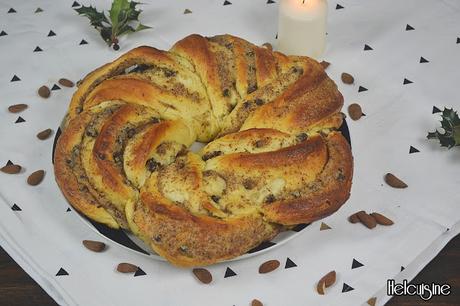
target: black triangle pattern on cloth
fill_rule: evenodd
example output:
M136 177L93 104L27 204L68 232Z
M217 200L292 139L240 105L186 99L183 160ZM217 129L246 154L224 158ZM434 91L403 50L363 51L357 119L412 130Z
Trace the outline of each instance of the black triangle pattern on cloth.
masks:
M359 86L358 92L361 92L368 91L368 89L362 86Z
M77 7L81 5L78 3L78 2L74 1L72 5L72 7Z
M412 81L406 78L404 78L403 85L405 85L413 83Z
M190 14L193 12L189 9L185 9L183 13L184 14Z
M301 231L309 225L310 224L299 224L297 225L291 229L292 231L299 232Z
M355 259L353 257L352 265L351 269L355 269L363 266L365 265Z
M34 50L33 52L42 52L43 51L38 45Z
M441 112L441 110L435 106L433 106L432 113L433 114Z
M411 25L407 24L406 27L406 31L408 31L415 30Z
M8 160L6 164L7 165L13 165L13 162L10 160Z
M370 46L366 44L364 46L364 51L367 51L372 50L374 49Z
M232 277L237 275L237 273L236 273L231 269L228 267L227 266L225 273L224 278Z
M56 36L56 33L54 31L50 30L47 36L49 37Z
M273 0L268 0L267 3L268 4L270 4L277 3Z
M409 154L417 153L420 152L418 149L412 146L410 146Z
M343 283L342 293L348 292L354 290L354 288L345 283Z
M256 247L248 251L249 254L263 250L267 248L269 248L277 244L275 243L270 241L266 241L264 242L263 242L259 245Z
M339 4L338 4L336 6L336 10L343 9L345 8L341 5Z
M15 202L14 205L10 208L14 211L22 211L22 210Z
M459 44L460 44L460 37L457 37L456 43Z
M38 13L43 12L43 8L42 10L39 6L35 11L34 13Z
M298 266L288 257L286 260L285 267L285 269L296 267Z
M17 12L14 8L10 8L8 11L8 13L17 13Z
M14 82L22 80L18 77L19 76L14 75L10 82Z
M20 123L25 122L25 121L20 115L15 122L16 123Z
M67 208L66 212L71 212L71 209L69 208Z
M58 272L57 271L56 276L62 276L69 275L67 271L65 269L61 268L60 268Z
M429 61L423 57L421 57L419 62L422 63L429 63Z
M146 274L139 266L134 274L134 277L146 275Z
M0 32L0 36L4 36L9 35L4 31L3 30Z
M55 83L51 89L53 91L62 89L57 85Z
M400 271L401 272L405 270L405 267L401 266Z
M85 45L89 43L85 40L83 38L79 44L80 45Z
M223 4L224 6L226 5L230 5L233 4L229 1L225 0Z

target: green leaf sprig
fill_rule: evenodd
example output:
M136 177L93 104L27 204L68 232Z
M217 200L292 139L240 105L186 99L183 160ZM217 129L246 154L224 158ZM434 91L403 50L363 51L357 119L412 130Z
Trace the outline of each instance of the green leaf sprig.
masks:
M429 132L427 136L428 139L438 139L442 147L448 147L449 149L455 146L460 146L460 119L456 111L453 110L453 108L449 109L444 107L442 114L441 126L445 133L442 133L437 130L434 132Z
M119 50L118 37L150 28L149 26L142 24L139 20L139 16L142 11L136 7L140 2L124 0L113 0L111 8L108 12L108 18L103 11L99 12L95 7L89 6L83 6L74 10L80 15L85 16L90 20L91 26L98 30L104 41L115 50Z

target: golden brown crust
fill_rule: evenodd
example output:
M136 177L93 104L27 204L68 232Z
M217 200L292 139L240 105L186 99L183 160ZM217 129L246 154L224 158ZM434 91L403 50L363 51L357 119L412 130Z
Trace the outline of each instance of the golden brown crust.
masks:
M134 220L139 228L149 240L148 242L155 251L172 263L179 266L202 266L225 260L243 254L263 241L270 239L279 232L280 226L272 225L263 221L260 215L255 214L224 219L218 219L203 215L195 215L160 196L153 190L149 192L149 188L156 188L155 181L151 179L150 183L155 186L146 185L145 191L141 193L141 208L135 210Z
M124 215L122 218L118 218L112 212L114 209L107 206L103 207L104 202L94 196L94 193L89 192L90 185L87 182L86 176L82 170L81 162L79 160L79 154L81 143L85 130L95 115L96 111L102 111L103 109L83 112L77 120L72 120L69 124L64 133L60 137L55 150L54 169L56 180L61 190L68 201L79 211L95 221L105 224L113 228L119 228L120 224L125 227ZM80 168L79 172L76 168L76 167Z
M263 214L269 221L288 225L303 223L309 223L325 217L338 210L343 203L349 198L353 172L353 160L349 145L343 136L339 133L332 133L327 137L327 141L329 160L321 173L314 182L309 183L304 193L304 196L286 201L281 201L264 205L263 210Z
M337 129L342 123L343 97L319 63L307 57L288 56L256 46L238 37L223 35L208 38L195 34L178 41L169 52L147 47L138 47L87 75L72 98L65 128L57 145L55 157L56 179L64 195L75 208L92 219L116 228L127 228L140 237L159 254L177 266L206 265L239 256L262 242L271 238L288 225L313 222L334 212L348 199L351 187L353 163L350 147ZM197 153L190 152L188 148L196 140L210 143Z

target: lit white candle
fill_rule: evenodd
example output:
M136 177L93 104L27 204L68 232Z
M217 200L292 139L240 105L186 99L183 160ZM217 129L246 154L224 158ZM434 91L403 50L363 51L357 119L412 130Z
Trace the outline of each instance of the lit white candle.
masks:
M305 55L316 59L320 59L325 49L326 43L327 4L327 0L282 0L279 9L278 40L277 50L288 55Z

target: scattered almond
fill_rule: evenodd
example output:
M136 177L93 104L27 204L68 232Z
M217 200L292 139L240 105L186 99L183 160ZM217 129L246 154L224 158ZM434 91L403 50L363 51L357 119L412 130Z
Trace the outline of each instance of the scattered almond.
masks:
M394 223L392 220L381 214L376 212L374 212L370 214L376 221L378 224L388 226L393 225Z
M390 186L394 188L407 188L408 186L406 183L401 180L391 173L387 173L385 176L385 182Z
M45 174L44 170L40 170L33 172L27 179L27 183L32 186L35 186L41 183L43 179Z
M13 113L17 113L22 111L28 108L28 105L26 104L14 104L16 105L12 105L8 107L9 112Z
M323 295L325 294L325 289L328 288L334 284L336 280L336 273L335 271L331 271L328 273L319 280L317 286L317 290L318 294Z
M271 272L275 270L280 266L280 262L277 260L271 260L264 262L259 268L259 273L263 274Z
M371 306L375 306L376 304L377 298L375 297L370 298L367 302L367 304Z
M267 42L266 44L265 42L262 46L270 51L274 50L273 49L273 48L271 44Z
M36 135L38 139L43 140L45 140L51 135L52 131L52 130L48 128L49 129L46 129L40 132Z
M82 243L86 248L94 252L102 252L105 248L106 247L105 243L97 241L89 240L83 240Z
M341 79L343 83L348 84L353 84L354 82L354 77L350 74L344 72L344 73L341 74Z
M20 172L22 167L20 165L10 164L11 165L7 165L1 168L0 167L0 171L1 171L8 174L16 174Z
M356 212L358 213L355 213L349 216L348 221L349 219L349 222L354 224L360 222L360 221L357 215L360 212ZM364 212L363 210L362 212Z
M72 81L65 78L60 78L62 79L59 79L58 83L62 85L63 86L68 87L72 87L74 86L74 82L72 82Z
M363 211L361 211L357 213L357 216L361 223L370 229L375 228L377 224L376 220L371 216L365 212Z
M320 62L320 63L324 70L325 69L330 65L330 63L326 61L324 61Z
M355 103L348 105L348 110L349 116L350 116L352 120L359 120L363 115L362 110L360 105L356 103Z
M256 299L253 299L251 303L251 306L263 306L263 303L260 301Z
M51 92L49 88L46 86L45 85L41 86L38 90L38 93L40 97L44 98L48 98L49 97Z
M212 275L207 269L201 268L194 268L193 270L193 274L195 275L198 280L205 284L207 284L211 283L212 279Z
M117 271L123 273L132 273L137 271L138 267L138 266L128 263L119 263L117 267Z

